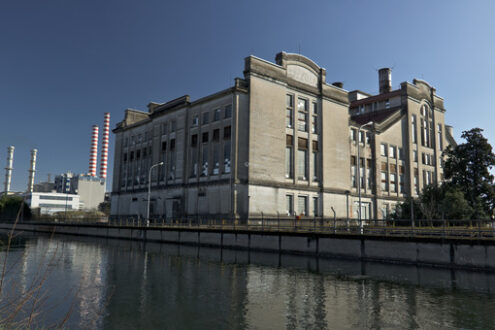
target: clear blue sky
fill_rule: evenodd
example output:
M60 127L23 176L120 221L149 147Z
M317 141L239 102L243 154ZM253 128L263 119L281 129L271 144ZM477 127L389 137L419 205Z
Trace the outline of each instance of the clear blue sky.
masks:
M111 112L111 128L123 118L124 110L129 107L145 110L150 101L162 102L188 93L194 99L228 87L236 76L242 77L243 58L251 54L272 61L278 51L300 52L327 69L327 82L342 81L346 90L358 89L373 93L378 92L377 68L393 66L393 88L399 87L400 82L421 78L434 85L439 95L445 98L446 122L453 125L457 140L462 131L475 127L484 128L490 143L495 144L495 136L492 119L495 107L489 100L494 86L495 36L495 1L251 1L92 1L17 0L0 2L0 178L2 191L7 145L16 146L12 190L26 190L30 148L39 148L36 182L46 179L48 173L56 174L69 170L78 173L87 172L91 129L92 124L102 125L104 111ZM110 136L109 173L113 168L113 136Z

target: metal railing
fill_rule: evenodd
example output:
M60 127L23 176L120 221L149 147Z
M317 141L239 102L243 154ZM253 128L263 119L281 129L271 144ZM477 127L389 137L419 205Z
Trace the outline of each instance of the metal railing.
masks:
M367 235L384 236L413 237L467 238L495 239L495 222L491 220L445 220L441 219L427 220L407 220L401 219L369 220L363 219L361 223L356 219L292 217L259 217L243 220L217 217L213 218L207 217L183 217L179 218L150 218L149 228L196 228L216 230L255 231L307 232L337 234ZM44 219L37 221L28 221L32 223L42 223L73 224L106 226L144 227L148 227L145 219L137 217L121 217L108 220L103 218L83 219Z

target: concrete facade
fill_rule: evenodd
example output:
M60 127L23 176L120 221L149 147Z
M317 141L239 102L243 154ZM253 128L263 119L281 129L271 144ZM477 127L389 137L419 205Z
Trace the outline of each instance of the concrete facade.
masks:
M357 128L372 120L373 126L363 128L364 136L361 146L362 180L362 214L364 219L385 217L398 201L415 194L428 182L442 181L441 152L449 143L454 143L449 126L444 125L444 101L435 94L435 89L423 81L415 80L411 83L403 82L398 90L391 90L390 74L380 75L380 94L374 96L358 91L347 92L340 83L330 84L326 83L326 70L300 54L277 53L275 64L251 55L245 59L244 78L236 78L233 87L194 101L187 95L162 104L150 103L147 111L126 110L124 119L115 127L115 151L111 211L112 216L146 217L148 177L151 165L164 162L163 166L154 167L151 173L151 216L170 218L189 216L246 219L256 217L292 217L297 214L307 217L333 217L357 219ZM422 144L422 122L433 125L429 139ZM414 161L414 150L420 162ZM412 127L416 130L414 143ZM387 152L383 157L381 148ZM442 142L435 142L438 136Z

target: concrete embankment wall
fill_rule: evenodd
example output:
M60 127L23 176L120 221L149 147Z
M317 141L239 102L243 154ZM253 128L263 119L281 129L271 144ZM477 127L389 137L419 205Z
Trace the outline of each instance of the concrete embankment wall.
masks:
M266 232L251 230L224 230L199 228L141 228L122 226L79 225L69 224L17 224L16 231L25 231L124 239L217 247L223 248L300 254L324 257L336 257L376 261L472 269L495 270L495 241L470 239L412 238L340 234L281 232L276 231ZM12 224L0 224L0 229L10 229Z

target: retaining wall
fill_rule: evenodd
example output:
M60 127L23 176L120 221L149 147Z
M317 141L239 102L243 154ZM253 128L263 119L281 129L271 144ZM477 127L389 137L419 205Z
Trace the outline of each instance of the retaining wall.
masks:
M111 238L217 247L223 248L310 255L324 257L336 257L397 263L425 265L470 269L478 269L495 271L495 241L491 240L469 239L453 239L410 237L399 237L341 234L315 233L244 230L226 230L199 228L141 228L121 226L85 225L65 224L17 224L16 231L26 231ZM12 224L2 223L0 229L11 229Z

